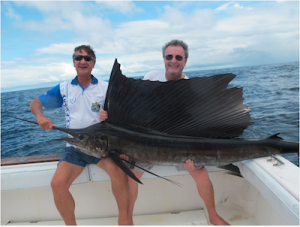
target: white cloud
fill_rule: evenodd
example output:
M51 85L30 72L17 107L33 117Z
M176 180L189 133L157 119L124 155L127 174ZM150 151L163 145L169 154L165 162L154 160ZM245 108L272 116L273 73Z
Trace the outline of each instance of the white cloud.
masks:
M132 1L97 1L97 3L105 7L105 8L112 9L123 14L130 15L131 15L136 12L144 12L144 9L141 8L136 6Z
M81 43L76 44L72 43L54 43L49 46L45 47L43 47L36 49L34 53L35 55L50 54L66 54L71 56L74 50L74 47L77 46L81 45Z
M222 11L227 10L230 5L232 5L232 2L227 2L229 3L226 3L215 9L215 11Z
M74 2L57 2L32 1L24 2L23 1L14 3L17 5L35 9L41 12L40 16L42 19L37 21L32 19L26 20L24 19L16 21L18 27L25 30L45 33L49 33L61 31L70 31L74 32L78 34L86 34L88 37L87 38L93 41L100 38L100 39L105 40L101 37L95 37L94 34L98 34L101 32L106 31L101 35L107 38L107 37L113 35L111 25L109 20L101 18L101 16L97 16L94 11L93 4L76 1Z
M60 12L63 14L68 13L72 13L72 11L76 11L88 8L85 8L86 4L85 2L75 1L69 2L71 1L17 1L13 3L21 7L26 7L36 9L42 13L51 13Z
M240 5L241 4L235 3L233 6L234 8L239 9L252 10L253 8L249 6L245 7Z
M252 10L253 8L249 6L243 6L238 3L232 2L228 2L215 9L215 11L216 11L220 12L234 9L237 10ZM247 2L246 2L242 4L247 4Z
M1 80L1 84L2 88L6 88L13 87L17 85L21 86L29 85L31 86L35 84L41 84L47 82L57 82L71 79L77 74L72 63L68 64L69 63L49 63L44 65L39 66L29 65L21 65L17 67L5 68L1 70L2 79ZM13 64L16 65L18 64ZM14 78L12 79L9 78Z
M63 42L52 43L38 48L32 52L32 58L36 57L35 64L37 61L46 62L44 66L34 66L29 63L22 65L22 61L10 67L8 62L2 62L2 86L13 86L4 80L25 71L20 79L23 83L27 81L41 81L73 78L76 73L72 65L71 58L66 56L60 59L58 57L51 59L51 55L72 55L75 46L83 44L90 44L94 47L97 57L97 65L92 74L105 78L108 77L115 58L121 63L123 72L126 76L141 75L148 71L163 68L163 62L161 54L161 49L164 44L172 39L181 39L189 45L190 53L186 70L206 65L235 65L260 64L292 60L299 58L299 16L298 3L286 2L281 2L279 7L276 2L260 3L266 7L248 6L247 2L239 3L232 2L223 4L215 10L211 9L202 9L196 8L189 12L181 9L178 5L172 7L169 3L162 8L159 15L154 19L126 21L113 26L111 21L102 17L101 13L97 13L90 8L87 1L85 8L90 14L82 10L77 3L73 6L73 2L64 5L64 10L55 5L49 4L50 10L41 4L31 3L26 4L36 5L45 14L45 18L32 24L30 28L46 30L48 25L50 30L61 29L62 31L71 30L75 35L74 39ZM126 6L122 5L124 11L119 13L126 13L136 6L129 1ZM116 7L115 3L100 3L101 7L112 8ZM29 22L23 21L24 28L29 28ZM224 17L219 12L231 11ZM51 25L50 22L54 17L58 18ZM48 62L57 62L52 64ZM68 7L72 9L68 11Z
M6 10L5 14L10 18L14 20L19 21L22 19L21 15L17 14L11 6L6 2L2 3L4 4L3 6L5 5Z

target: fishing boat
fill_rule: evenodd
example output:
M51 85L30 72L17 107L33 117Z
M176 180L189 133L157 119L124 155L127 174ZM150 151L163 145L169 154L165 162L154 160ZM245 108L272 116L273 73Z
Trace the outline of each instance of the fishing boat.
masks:
M216 208L219 214L232 225L299 225L299 172L298 167L279 155L269 157L265 157L233 163L240 169L240 175L233 174L229 171L211 166L206 167L214 188ZM2 159L1 168L1 225L65 225L55 206L51 189L50 182L57 166L60 155L47 155L16 158ZM187 171L178 171L172 166L154 166L151 172L180 183L181 187L147 173L142 178L143 185L139 185L139 193L134 212L134 225L210 225L207 212L202 199L199 197L195 183ZM75 214L78 225L117 225L118 215L117 206L111 188L110 180L107 174L96 166L91 164L87 166L74 182L70 189L76 204Z

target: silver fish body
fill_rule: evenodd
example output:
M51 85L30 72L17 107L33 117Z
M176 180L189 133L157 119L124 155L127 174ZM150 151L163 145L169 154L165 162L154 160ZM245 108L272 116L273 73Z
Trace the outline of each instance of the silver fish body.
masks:
M185 161L189 159L193 160L196 166L223 166L234 162L282 153L291 152L299 152L299 147L298 143L288 142L282 141L277 135L263 139L223 139L180 136L169 135L151 130L141 128L128 125L116 125L109 123L98 123L96 131L94 126L83 130L78 134L70 129L66 129L72 131L74 138L66 138L60 139L73 145L85 153L99 158L108 157L110 151L114 151L120 154L124 154L130 157L130 159L138 162L159 165L182 165Z

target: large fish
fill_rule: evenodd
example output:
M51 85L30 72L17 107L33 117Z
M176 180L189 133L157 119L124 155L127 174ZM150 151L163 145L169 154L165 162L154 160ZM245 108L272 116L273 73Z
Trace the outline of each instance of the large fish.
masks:
M164 82L154 82L128 78L121 73L120 66L116 60L112 70L104 108L108 113L108 119L104 122L98 123L83 129L71 129L55 127L53 128L70 134L72 137L60 139L77 147L84 153L100 158L109 157L132 178L139 181L125 165L120 158L120 154L126 154L131 160L143 163L162 165L181 165L188 159L193 160L196 166L223 166L234 162L282 153L299 152L299 143L283 141L277 134L264 139L245 139L237 138L250 124L250 109L243 104L242 89L237 87L227 88L228 84L236 75L230 73L192 79Z

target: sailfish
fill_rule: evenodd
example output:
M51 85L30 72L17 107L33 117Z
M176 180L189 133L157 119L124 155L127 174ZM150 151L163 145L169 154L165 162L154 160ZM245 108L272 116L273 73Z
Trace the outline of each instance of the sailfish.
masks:
M186 80L181 80L162 82L129 78L122 74L116 58L111 73L104 108L108 113L108 119L83 129L73 129L56 127L52 128L68 133L71 137L63 138L58 140L67 142L87 154L99 158L110 157L128 176L141 183L124 163L120 157L121 153L127 155L131 161L160 165L182 165L186 160L190 159L194 161L195 166L222 166L239 161L282 153L299 153L299 144L295 142L288 142L279 137L279 133L263 139L250 139L238 138L251 123L250 108L243 104L243 88L237 87L228 88L229 83L237 76L231 73L214 75L207 77L197 77Z

